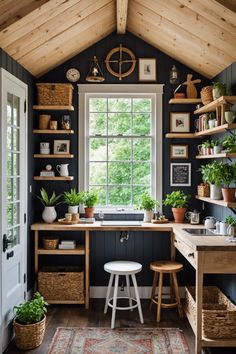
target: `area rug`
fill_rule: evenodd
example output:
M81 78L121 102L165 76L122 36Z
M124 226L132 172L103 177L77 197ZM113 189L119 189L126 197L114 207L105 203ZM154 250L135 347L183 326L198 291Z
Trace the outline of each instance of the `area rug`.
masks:
M50 348L48 354L190 354L190 352L185 338L182 331L178 329L169 328L165 329L155 328L121 328L112 330L107 328L69 328L59 327L55 334Z

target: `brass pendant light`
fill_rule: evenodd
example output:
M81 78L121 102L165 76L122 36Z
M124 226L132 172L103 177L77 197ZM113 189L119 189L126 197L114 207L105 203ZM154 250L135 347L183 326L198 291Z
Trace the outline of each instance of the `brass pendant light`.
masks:
M98 60L96 56L94 56L92 60L92 63L89 70L88 74L86 78L86 81L95 83L99 82L103 82L105 79L102 72L101 68L98 62Z

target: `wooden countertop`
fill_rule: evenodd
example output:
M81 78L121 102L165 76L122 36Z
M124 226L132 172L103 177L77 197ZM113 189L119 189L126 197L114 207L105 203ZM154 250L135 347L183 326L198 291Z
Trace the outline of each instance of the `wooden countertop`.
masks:
M83 224L67 225L61 224L57 222L51 224L47 224L43 222L39 222L31 225L31 230L37 231L105 231L123 231L124 229L128 231L155 231L159 232L163 231L172 232L190 247L194 250L201 251L236 251L236 243L231 243L226 240L227 236L193 236L184 231L183 228L204 228L203 225L177 224L172 222L165 224L161 224L143 223L139 226L101 226L101 222L96 222L92 224Z

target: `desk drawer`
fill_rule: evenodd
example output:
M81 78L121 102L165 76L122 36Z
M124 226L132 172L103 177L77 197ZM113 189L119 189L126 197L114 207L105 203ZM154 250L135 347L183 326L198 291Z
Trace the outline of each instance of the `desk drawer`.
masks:
M196 267L196 252L184 242L179 238L177 237L179 236L174 235L174 245L179 251L188 261L193 267Z

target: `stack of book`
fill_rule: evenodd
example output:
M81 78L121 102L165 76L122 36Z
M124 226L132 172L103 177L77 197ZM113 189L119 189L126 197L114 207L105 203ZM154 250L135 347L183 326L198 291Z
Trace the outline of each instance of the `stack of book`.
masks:
M43 177L54 177L55 175L54 171L43 170L40 172L40 176Z
M62 240L59 245L59 249L75 249L76 247L76 242L73 240Z

